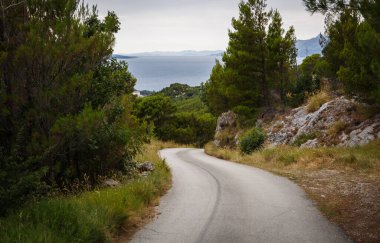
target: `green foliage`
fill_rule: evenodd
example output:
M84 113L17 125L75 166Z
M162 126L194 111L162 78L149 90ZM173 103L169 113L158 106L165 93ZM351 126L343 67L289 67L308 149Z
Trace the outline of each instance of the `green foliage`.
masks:
M256 150L257 150L262 147L265 141L266 137L265 132L258 128L253 128L247 132L242 136L240 140L239 145L241 151L246 154L250 154Z
M4 219L0 219L0 242L101 242L108 242L112 241L112 236L120 232L123 226L134 224L133 217L140 214L152 201L164 192L167 185L170 181L170 172L166 165L162 162L156 164L156 170L146 178L138 179L114 189L104 189L87 193L74 197L65 197L53 199L46 199L28 206Z
M294 71L295 65L296 67L297 50L295 46L296 42L295 31L292 26L285 34L284 32L282 19L279 12L275 10L272 15L272 19L269 25L267 34L268 58L267 62L268 76L270 87L276 92L280 99L277 103L281 102L285 103L286 92L290 89Z
M135 79L128 70L128 65L126 62L117 60L112 58L113 59L108 59L103 62L96 71L90 85L89 93L91 94L89 102L95 107L101 107L111 102L112 102L112 98L121 96L125 94L129 94L133 92L136 81L136 77Z
M304 0L306 6L309 11L327 13L327 24L326 28L329 39L325 44L323 53L333 78L336 78L339 83L343 86L347 94L357 96L362 99L371 103L380 103L380 49L378 48L380 45L380 2L367 0L361 1L324 1L320 0L316 1Z
M170 98L160 94L157 95L154 95L142 98L137 100L135 104L134 111L135 115L140 119L149 123L153 123L155 127L159 127L163 124L176 112L176 108L173 104Z
M128 71L127 65L110 59L115 38L114 34L119 30L120 24L116 15L112 11L101 21L95 7L92 11L78 0L34 0L32 1L5 1L0 18L0 143L1 158L0 167L0 215L5 214L7 210L19 205L31 198L36 198L46 193L52 188L66 185L89 176L91 184L95 185L98 177L109 174L113 170L122 170L126 162L130 161L140 148L144 136L139 125L131 115L133 101L131 94L136 80Z
M216 118L209 114L185 113L177 113L169 120L159 127L156 127L156 133L157 137L165 141L171 140L183 144L194 144L201 147L211 140L213 138L216 125Z
M193 144L198 146L202 146L212 139L216 125L216 119L213 115L209 113L208 109L201 99L201 87L191 87L181 84L173 84L154 95L138 99L134 108L134 112L139 119L141 123L153 124L154 129L148 129L149 136L153 130L153 135L164 141L172 141L183 144Z
M238 113L239 117L243 117L248 120L255 119L258 110L263 107L274 105L273 103L284 103L286 94L294 75L293 69L295 68L297 51L295 47L296 40L294 30L292 27L286 33L282 26L282 20L278 11L270 12L266 11L266 0L249 0L246 2L241 2L239 6L240 12L239 18L231 20L233 29L229 33L229 45L223 56L223 64L217 61L209 80L204 87L204 100L214 114L219 114L229 110L233 110Z
M176 100L182 99L186 99L199 96L201 91L201 87L190 87L190 86L186 84L175 83L170 85L170 86L163 89L159 92L158 93Z
M197 96L186 99L184 99L176 100L174 102L175 107L176 106L178 111L188 112L193 113L197 113L201 114L210 113L208 108L203 101L202 101L200 96Z
M314 54L305 58L302 63L299 67L298 73L299 77L293 84L291 88L290 92L287 97L287 102L291 107L296 107L304 103L306 99L309 95L319 91L321 88L321 80L322 76L326 69L323 65L324 65L322 57L318 54Z

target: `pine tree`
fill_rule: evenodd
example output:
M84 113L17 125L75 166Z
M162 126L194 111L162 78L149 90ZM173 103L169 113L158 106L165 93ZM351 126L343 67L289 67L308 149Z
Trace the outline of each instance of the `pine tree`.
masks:
M275 90L280 98L276 98L285 104L285 95L291 80L292 69L296 66L296 61L297 51L295 45L296 40L293 26L286 33L282 26L282 20L278 11L266 11L266 0L250 0L246 2L241 2L239 6L240 11L239 18L232 20L233 29L229 33L229 44L227 50L223 56L223 64L217 62L209 80L205 85L205 100L213 111L217 113L232 110L239 114L242 120L254 120L258 111L273 106L278 103L273 91Z
M295 32L292 26L285 34L285 30L283 28L283 24L282 19L279 12L275 10L272 15L271 22L268 29L267 41L268 49L268 73L271 86L273 88L279 93L281 101L284 103L285 101L285 91L289 88L290 80L290 74L291 70L295 68L296 64L297 50L295 46L296 42Z
M347 94L351 95L355 95L369 102L380 104L380 26L380 1L366 0L355 0L345 1L333 0L329 1L323 0L304 0L307 9L311 12L321 12L327 15L327 24L326 28L329 39L323 51L324 56L329 66L330 71L343 86Z
M269 88L267 77L266 62L267 57L266 30L269 14L266 10L266 2L263 0L250 0L247 2L243 2L239 4L240 14L238 19L232 19L232 25L234 30L229 32L230 41L226 52L223 57L224 64L223 85L226 90L226 96L228 100L228 105L230 109L234 109L250 113L252 109L268 104Z

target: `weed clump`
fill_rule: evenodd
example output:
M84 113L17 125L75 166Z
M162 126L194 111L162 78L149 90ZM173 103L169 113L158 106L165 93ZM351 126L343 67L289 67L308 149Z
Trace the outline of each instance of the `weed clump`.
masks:
M298 147L310 140L312 140L316 138L317 138L317 134L315 133L310 133L308 134L303 134L298 137L292 144L293 146L297 146Z
M325 103L331 100L331 96L325 91L320 91L320 92L309 98L307 104L307 111L311 113L316 111Z
M265 133L260 129L258 128L254 128L250 130L240 139L239 147L240 145L240 150L245 154L250 154L261 147L265 141L266 137Z

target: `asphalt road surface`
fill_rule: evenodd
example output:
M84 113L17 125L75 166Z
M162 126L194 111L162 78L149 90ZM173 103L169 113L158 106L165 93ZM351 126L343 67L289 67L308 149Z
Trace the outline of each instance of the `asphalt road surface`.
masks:
M188 242L212 242L219 243L226 242L230 243L237 242L319 242L323 243L332 242L351 242L342 231L323 217L310 200L306 196L302 189L289 180L255 168L218 159L207 155L200 149L166 149L161 152L161 157L165 158L172 171L173 177L173 187L162 199L158 210L161 214L137 233L131 242L171 242L175 243Z

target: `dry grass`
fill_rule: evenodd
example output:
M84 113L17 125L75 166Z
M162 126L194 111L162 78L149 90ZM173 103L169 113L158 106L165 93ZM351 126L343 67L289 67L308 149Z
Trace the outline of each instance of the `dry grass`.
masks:
M153 139L150 143L146 144L140 154L135 157L136 161L144 162L145 161L159 161L161 160L158 154L158 150L159 151L166 148L182 148L191 147L191 145L183 145L170 141L165 142Z
M272 170L297 169L311 170L324 168L345 170L346 171L352 171L379 176L380 178L380 139L362 147L352 148L335 147L307 148L299 148L291 146L281 146L274 148L267 148L250 155L243 155L239 150L227 149L221 149L217 148L211 143L206 145L206 152L217 157L237 162Z
M327 134L331 137L335 137L337 136L347 128L348 124L347 124L342 121L337 121L330 126L327 132Z
M380 222L380 139L365 146L354 148L329 147L312 149L308 148L299 148L288 146L282 146L274 148L267 148L250 155L242 155L238 150L218 149L212 144L208 144L205 149L208 154L224 159L257 167L288 177L300 185L317 204L323 213L330 219L340 225L355 242L380 242L380 232L379 228Z
M320 91L320 92L310 97L309 98L307 102L307 111L311 113L316 111L324 104L332 99L328 92L324 91Z

